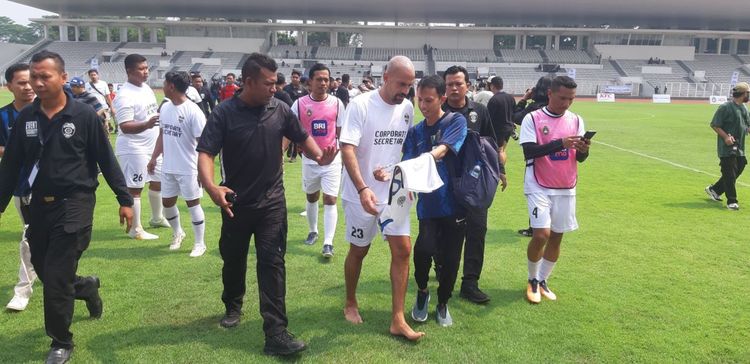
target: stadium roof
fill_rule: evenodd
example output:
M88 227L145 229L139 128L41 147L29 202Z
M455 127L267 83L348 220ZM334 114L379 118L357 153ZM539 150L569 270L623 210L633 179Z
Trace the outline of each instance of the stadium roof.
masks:
M280 0L269 1L248 0L15 0L13 1L57 13L64 17L91 16L129 16L249 19L298 19L340 21L376 21L474 23L486 24L573 25L577 24L597 27L603 24L620 27L631 27L635 26L664 28L675 27L691 29L701 28L734 30L746 27L749 4L735 0L694 1L690 0L470 0Z

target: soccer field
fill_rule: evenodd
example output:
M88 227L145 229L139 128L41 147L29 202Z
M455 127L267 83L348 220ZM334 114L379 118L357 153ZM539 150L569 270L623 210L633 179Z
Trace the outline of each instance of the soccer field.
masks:
M409 323L428 335L415 345L388 335L390 305L389 252L386 243L375 241L365 262L358 292L364 324L355 326L343 320L344 293L343 264L347 249L342 209L335 241L335 255L328 263L320 256L321 243L309 247L301 243L308 233L306 219L298 215L305 207L300 162L286 165L285 182L289 215L287 270L287 309L291 331L307 342L310 348L296 359L305 362L387 363L608 362L744 362L750 355L750 295L743 285L748 278L750 183L747 173L737 181L741 211L728 211L723 204L709 200L702 189L719 177L715 135L708 125L716 106L697 104L598 103L580 100L571 108L585 119L586 128L597 130L588 160L580 166L577 207L580 230L565 235L561 257L549 282L559 301L531 305L525 301L527 239L515 232L527 225L526 201L523 195L524 164L521 148L512 140L508 150L508 190L498 194L490 211L485 261L480 287L493 299L486 305L476 305L458 297L457 290L449 304L455 325L445 329L434 323L434 300L427 324ZM188 237L180 252L168 251L170 229L150 229L161 237L155 241L128 240L118 222L116 200L104 182L99 188L92 242L79 264L79 274L101 276L104 314L101 320L90 320L84 304L78 300L72 326L76 344L74 362L205 363L267 362L276 360L262 355L263 340L254 267L255 254L249 256L248 288L241 325L228 331L217 324L224 310L221 300L221 261L217 247L220 225L219 211L205 195L207 255L189 259L192 237L186 204L178 202ZM22 313L0 312L0 363L39 361L48 350L49 340L44 331L41 286L39 282L28 308ZM4 306L11 297L17 277L20 222L11 205L0 223L0 303ZM410 277L405 310L407 315L415 298L416 285ZM417 216L412 217L412 241L417 237ZM9 92L0 91L0 105L9 102ZM151 211L144 206L144 221ZM429 288L436 291L434 279Z

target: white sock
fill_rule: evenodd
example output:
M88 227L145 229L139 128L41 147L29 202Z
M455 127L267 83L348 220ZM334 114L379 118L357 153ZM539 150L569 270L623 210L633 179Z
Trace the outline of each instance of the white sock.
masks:
M161 191L155 191L149 190L148 193L149 202L151 206L152 212L152 221L160 221L164 218L161 200Z
M337 207L336 205L324 205L324 245L333 245L333 241L338 218Z
M133 210L134 217L133 220L133 229L138 228L142 228L141 221L141 198L139 197L134 197Z
M180 216L179 211L176 205L170 207L164 207L164 216L167 220L170 226L172 227L173 232L174 236L183 231L180 221Z
M189 208L193 229L195 237L195 245L205 245L204 237L205 233L205 217L204 212L200 204Z
M530 280L535 279L539 280L539 268L541 264L541 260L536 262L531 262L533 261L528 260L527 265L528 263L528 279Z
M542 259L541 263L541 267L539 271L539 278L538 278L540 281L547 280L551 273L556 263L556 262L549 261L545 259Z
M318 231L317 225L318 221L318 202L307 202L306 207L307 219L309 227L309 232L313 232L317 233Z

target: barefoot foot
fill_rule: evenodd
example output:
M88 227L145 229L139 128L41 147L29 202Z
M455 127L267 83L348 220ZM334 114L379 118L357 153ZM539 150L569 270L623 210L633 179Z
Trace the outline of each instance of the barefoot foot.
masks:
M412 329L408 324L404 323L400 324L391 324L390 331L391 335L403 337L411 341L417 341L421 339L426 334L423 332L417 332Z
M348 306L344 308L344 314L347 321L354 324L359 324L363 323L363 321L360 315L356 306Z

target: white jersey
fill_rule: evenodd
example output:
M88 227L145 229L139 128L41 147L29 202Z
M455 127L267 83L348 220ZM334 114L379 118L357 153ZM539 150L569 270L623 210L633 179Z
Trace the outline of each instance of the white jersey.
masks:
M160 126L162 130L163 150L163 160L162 171L166 173L184 175L197 175L197 164L198 154L196 150L197 142L206 123L205 115L197 105L189 100L177 106L167 101L162 106L160 116Z
M555 195L576 195L576 188L568 189L553 189L545 188L539 185L534 174L533 166L529 166L528 164L534 161L532 160L527 160L527 164L524 180L524 194L531 194L538 193L550 196ZM532 120L531 114L527 114L522 121L521 130L518 141L521 145L524 143L537 143L537 138L533 118ZM584 121L579 115L579 122L578 135L583 136L585 132ZM549 112L545 106L542 110L550 115L554 115ZM570 111L566 111L566 113L570 113Z
M487 90L479 92L474 96L473 100L474 102L483 104L486 107L489 101L494 95L491 91L485 91Z
M85 90L96 97L102 105L105 110L109 110L109 106L106 100L106 96L104 96L109 94L109 90L107 82L100 80L93 84L90 82L86 82L85 86Z
M113 105L116 111L116 119L119 124L129 121L143 122L148 120L153 116L158 114L158 106L156 98L151 88L145 83L138 87L127 81L119 90L114 100ZM120 127L116 142L115 150L117 155L138 154L152 155L159 132L158 128L154 127L143 131L137 134L125 134Z
M374 177L373 172L379 168L384 167L391 169L401 160L403 143L414 118L414 112L413 105L407 99L397 105L387 104L381 97L378 90L358 96L351 101L347 107L339 142L353 145L357 147L356 155L361 175L365 183L375 194L379 204L386 204L389 196L389 182L379 182ZM349 201L359 203L359 196L357 190L348 174L344 172L342 199Z

